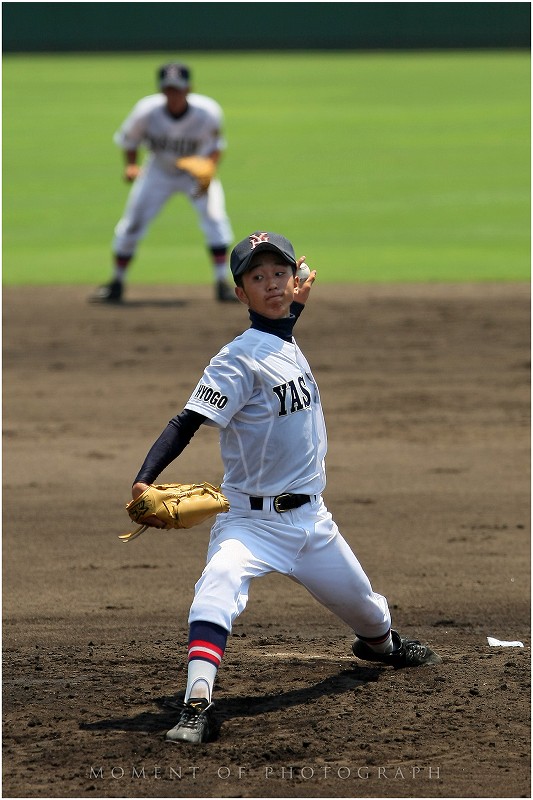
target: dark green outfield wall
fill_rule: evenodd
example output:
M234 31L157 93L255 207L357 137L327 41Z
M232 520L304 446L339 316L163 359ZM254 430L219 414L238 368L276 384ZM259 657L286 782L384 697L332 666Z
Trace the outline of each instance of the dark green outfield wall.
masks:
M3 52L64 52L224 50L375 49L482 48L530 48L530 2L432 3L245 3L121 3L57 3L3 2Z

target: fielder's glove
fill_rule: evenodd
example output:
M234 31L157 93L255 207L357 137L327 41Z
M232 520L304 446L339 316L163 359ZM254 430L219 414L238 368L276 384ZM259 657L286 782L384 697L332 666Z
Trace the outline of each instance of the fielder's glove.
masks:
M189 173L198 182L198 189L200 194L206 192L216 172L216 164L212 159L205 157L197 156L181 157L176 162L176 166L181 169Z
M161 521L165 523L165 529L181 529L194 527L212 516L229 511L229 503L226 497L214 486L208 483L199 484L171 484L151 485L137 498L126 505L126 509L131 519L140 526L134 531L120 535L119 538L126 542L130 541L144 532L149 526L141 523L153 514Z

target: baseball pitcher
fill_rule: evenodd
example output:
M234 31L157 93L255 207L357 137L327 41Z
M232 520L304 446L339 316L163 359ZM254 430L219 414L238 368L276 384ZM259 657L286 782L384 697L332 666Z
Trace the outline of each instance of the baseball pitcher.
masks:
M224 499L216 498L215 513L205 567L197 582L189 616L188 675L185 702L177 724L166 735L169 742L208 742L213 730L213 685L235 620L246 608L251 580L275 571L298 582L356 634L352 650L355 657L399 668L439 663L440 659L426 644L402 637L392 628L388 600L374 590L362 567L338 529L322 498L326 483L325 463L327 438L319 390L309 364L293 337L293 329L301 314L317 273L313 269L303 284L296 273L305 258L296 259L292 243L277 233L258 231L239 242L231 253L230 264L239 301L249 309L251 326L213 356L181 413L172 419L149 452L132 486L133 502L149 489L157 475L178 457L202 423L218 429L225 474L220 488ZM141 522L150 527L168 528L168 520L159 517L151 505Z

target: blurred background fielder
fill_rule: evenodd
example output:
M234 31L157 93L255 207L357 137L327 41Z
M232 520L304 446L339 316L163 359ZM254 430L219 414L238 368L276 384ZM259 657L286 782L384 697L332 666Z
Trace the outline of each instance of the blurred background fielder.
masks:
M101 287L89 298L91 302L121 303L128 268L140 241L145 235L151 222L173 194L180 193L186 196L195 209L212 262L216 299L221 302L235 302L235 296L226 279L228 269L227 254L233 234L225 206L225 197L221 181L215 177L201 184L187 171L178 167L176 162L182 157L201 156L209 158L214 173L226 144L222 134L223 113L219 104L211 98L191 92L191 71L185 64L171 63L162 66L158 71L159 93L142 98L135 106L113 138L115 143L123 149L125 161L124 176L126 181L133 183L123 215L116 227L113 243L113 272L110 283ZM138 164L138 152L142 144L149 152L143 167Z

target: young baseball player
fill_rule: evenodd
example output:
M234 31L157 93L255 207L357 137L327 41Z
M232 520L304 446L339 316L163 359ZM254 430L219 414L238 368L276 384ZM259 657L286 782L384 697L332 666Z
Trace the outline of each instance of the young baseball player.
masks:
M441 659L426 645L402 637L392 629L387 599L374 591L360 563L340 533L322 499L325 483L326 432L318 388L308 363L293 337L293 328L304 306L317 273L313 271L301 287L296 272L304 258L296 259L291 242L277 233L257 232L238 243L232 251L230 263L238 299L248 307L252 326L220 350L207 366L183 411L171 420L149 452L132 486L132 495L135 500L183 450L202 423L218 429L225 472L221 488L230 503L230 512L217 515L211 534L206 565L196 585L189 616L188 677L183 710L177 724L165 735L169 741L206 742L211 732L214 682L234 621L246 609L250 580L276 571L297 581L356 634L352 650L356 658L388 664L396 668L438 663ZM164 526L154 515L147 522L155 528Z
M185 195L195 209L213 265L216 300L223 302L235 302L235 296L226 279L228 271L227 254L233 235L225 207L225 197L221 181L215 177L208 178L201 183L185 169L177 166L177 162L181 157L199 156L207 158L211 173L215 171L225 145L222 133L223 114L220 106L213 99L191 92L191 73L187 66L177 63L162 65L157 75L159 93L145 97L137 103L114 137L115 143L123 150L125 162L124 177L132 186L123 215L116 227L113 244L113 270L111 282L99 288L89 299L93 302L117 303L122 300L127 270L139 244L152 221L172 195L179 193ZM138 163L138 152L142 145L148 150L148 156L142 168Z

